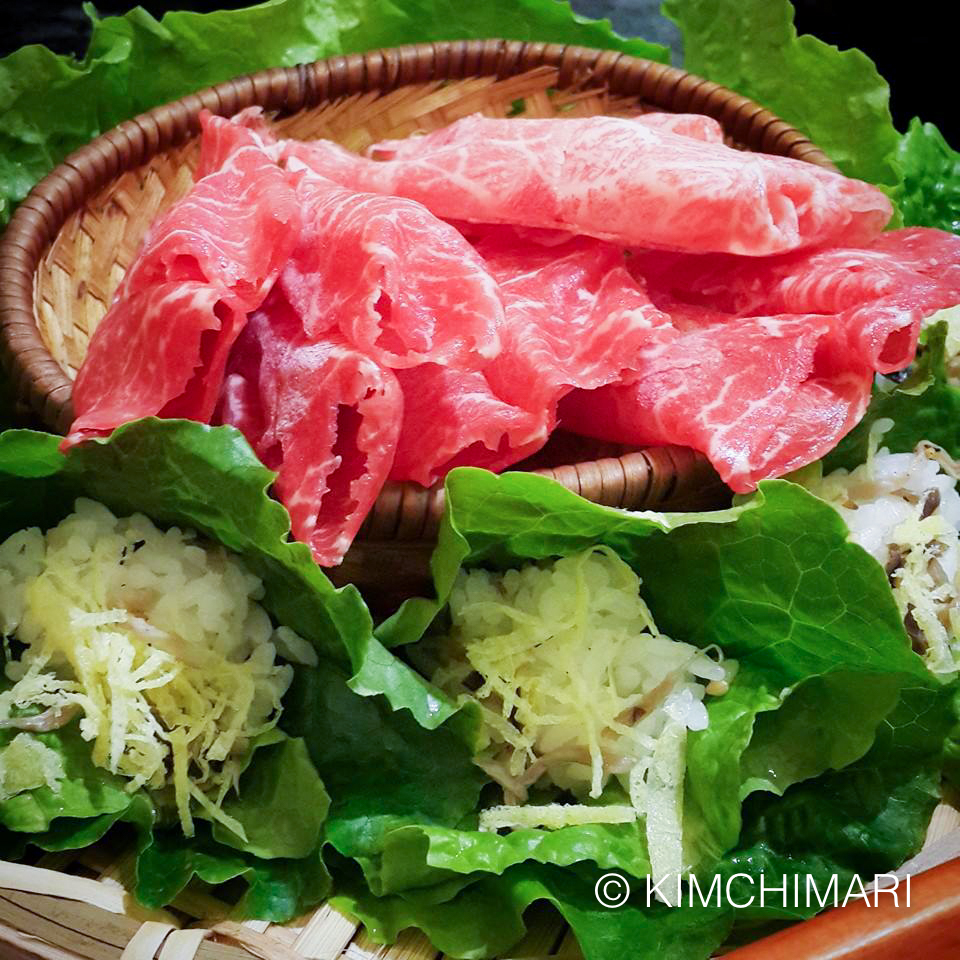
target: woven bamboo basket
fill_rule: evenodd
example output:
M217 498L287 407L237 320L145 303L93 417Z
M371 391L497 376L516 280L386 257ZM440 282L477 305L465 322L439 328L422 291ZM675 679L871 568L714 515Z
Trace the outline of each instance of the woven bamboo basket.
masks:
M681 70L615 53L568 46L488 40L414 46L345 57L243 77L187 97L126 122L77 151L36 187L17 211L0 244L0 353L21 401L55 431L65 432L72 420L71 385L93 334L152 220L189 190L198 153L198 114L203 107L227 116L256 103L275 116L278 133L291 138L327 137L358 151L379 140L437 128L472 113L536 117L634 114L644 111L702 112L719 120L731 145L831 165L829 159L802 134L750 100ZM581 445L573 460L560 448L530 464L592 501L623 508L692 509L719 505L727 492L703 457L681 447L634 451ZM427 555L442 509L442 491L405 483L385 489L335 579L361 581L373 590L372 602L387 608L405 588L424 583ZM375 591L387 581L396 587L389 596ZM403 570L402 582L380 574Z

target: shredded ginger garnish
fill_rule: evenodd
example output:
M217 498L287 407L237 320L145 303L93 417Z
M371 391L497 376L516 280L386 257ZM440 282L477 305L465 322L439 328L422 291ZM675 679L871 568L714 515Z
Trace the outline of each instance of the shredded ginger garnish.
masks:
M655 877L679 872L682 866L681 817L687 731L705 729L708 719L703 696L725 692L737 668L715 648L705 651L660 634L639 592L640 579L612 550L599 545L567 558L497 574L481 570L461 571L449 599L452 627L449 637L431 643L426 652L441 664L433 672L433 682L481 710L487 744L475 760L504 790L504 803L481 812L480 829L491 830L541 827L552 829L580 823L624 823L644 817ZM527 803L531 788L551 785L590 803ZM606 788L615 779L623 802L601 802Z
M942 674L955 672L960 664L960 495L957 491L958 466L943 450L928 442L921 442L912 453L891 454L887 449L876 449L880 432L893 424L888 420L873 425L868 461L849 472L841 468L821 479L806 483L810 491L837 508L850 530L850 539L864 548L885 567L900 614L916 651L922 655L931 671Z
M35 528L19 532L0 545L0 628L25 647L17 660L7 656L6 673L13 686L0 695L0 727L23 727L23 712L38 713L33 726L48 731L78 718L81 737L91 742L93 763L129 779L128 789L171 790L185 834L193 835L193 804L243 837L243 828L220 808L230 789L236 786L251 739L277 724L282 697L292 680L292 667L275 663L278 644L286 655L307 653L305 641L285 628L275 631L265 611L255 601L263 596L262 582L222 547L202 545L193 533L174 528L162 532L141 514L119 519L101 504L80 499L75 512L46 534Z

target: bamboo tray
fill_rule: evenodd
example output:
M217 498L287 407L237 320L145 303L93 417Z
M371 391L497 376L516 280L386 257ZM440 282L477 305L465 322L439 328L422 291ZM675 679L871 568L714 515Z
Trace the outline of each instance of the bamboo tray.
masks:
M64 433L72 420L71 388L88 343L151 221L189 190L198 153L198 114L202 108L227 116L256 103L275 116L279 134L299 138L328 137L358 151L376 141L434 129L477 111L493 116L630 115L651 110L705 113L720 121L732 146L793 157L832 168L829 158L800 133L757 104L726 89L678 69L612 52L569 46L489 40L420 45L336 58L294 68L270 70L196 93L124 123L76 152L39 184L19 208L0 242L0 355L22 402L53 429ZM534 465L590 500L622 508L691 509L721 505L726 491L703 456L677 447L629 453L607 447L582 448L579 459L543 456ZM442 491L410 483L386 487L336 578L369 584L370 555L387 571L402 566L422 586L429 547L442 510Z

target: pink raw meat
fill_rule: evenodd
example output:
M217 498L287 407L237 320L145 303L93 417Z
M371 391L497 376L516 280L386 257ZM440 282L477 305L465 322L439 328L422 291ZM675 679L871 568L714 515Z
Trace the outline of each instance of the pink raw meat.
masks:
M152 224L136 259L127 272L117 296L118 300L160 282L185 280L209 283L228 293L249 310L255 309L262 301L289 257L300 228L299 206L286 174L261 147L249 143L226 155L224 165L197 182L191 192ZM221 123L206 126L210 135L227 122L215 117ZM247 137L250 133L238 127Z
M245 321L245 315L218 290L204 283L176 281L153 286L116 303L90 342L86 358L72 390L76 414L66 445L107 434L119 425L133 419L153 415L208 420L213 411L227 354L224 344L232 343Z
M703 306L741 316L761 316L784 313L842 314L842 325L851 349L865 364L882 373L902 369L912 361L923 316L960 301L960 239L940 230L891 230L864 248L835 248L760 259L721 255L695 256L638 250L630 260L631 272L647 280L653 300L673 315L681 303Z
M625 271L623 251L602 241L541 230L467 224L466 232L500 287L505 309L501 353L480 372L423 365L398 373L405 398L404 421L392 478L431 484L455 466L472 465L499 471L539 450L555 425L557 401L574 387L590 388L617 381L632 368L630 359L658 328L669 325L669 317L652 307L641 286Z
M337 565L345 554L389 474L400 429L403 400L395 375L349 345L334 331L318 341L305 337L297 314L276 291L253 316L232 352L216 420L241 428L261 460L278 474L274 489L290 513L293 535L310 545L315 560L323 566Z
M895 256L922 275L936 280L941 287L960 298L960 236L936 229L917 227L884 232L870 245L870 249L878 253L887 253Z
M731 319L721 324L707 322L640 352L633 382L572 393L560 403L560 421L564 427L589 436L638 445L681 444L704 452L727 484L736 492L750 492L760 479L782 475L822 457L862 416L869 401L873 370L851 358L844 331L832 317L809 315Z
M512 405L495 396L482 372L461 370L430 364L396 372L404 397L402 425L391 475L392 480L410 481L429 486L439 481L453 468L459 466L478 466L497 472L535 452L547 441L553 422L543 410L539 415Z
M883 193L874 187L802 161L737 150L632 119L605 117L557 119L492 119L475 115L423 136L374 145L370 153L384 162L367 161L325 140L292 148L312 169L351 188L411 197L445 218L563 229L634 246L703 252L724 252L759 256L830 243L860 243L876 236L890 217L891 205Z
M653 128L665 130L677 134L708 142L722 143L724 139L723 129L719 122L705 114L676 114L661 112L653 112L636 117L636 121Z
M557 400L574 387L589 389L614 382L633 369L632 358L658 328L669 325L669 317L652 305L644 289L626 272L622 250L589 237L575 237L558 244L552 235L546 235L550 245L542 246L506 227L474 228L477 249L500 285L506 312L502 352L484 371L495 394L511 404L533 411L553 424Z
M773 312L801 312L834 313L894 294L915 290L920 307L925 296L960 298L960 237L936 229L918 228L887 231L866 246L833 248L760 259L723 255L688 255L638 250L630 260L632 272L648 281L652 295L662 294L745 316ZM935 285L922 283L924 277L934 281Z
M213 115L207 109L199 112L202 132L201 149L197 167L194 173L194 179L199 180L223 167L230 156L243 146L253 146L269 151L277 142L272 129L265 119L261 107L253 105L228 118Z
M356 347L386 367L403 368L431 362L467 369L482 367L499 352L503 308L497 284L478 255L456 229L436 218L421 204L405 199L353 192L306 172L297 184L297 195L304 212L304 230L280 281L286 297L300 314L307 334L316 337L335 327Z
M260 304L290 254L299 232L299 210L285 173L257 147L248 144L230 154L223 168L209 174L151 227L133 266L128 270L111 307L93 335L73 392L75 419L64 447L107 432L136 417L155 415L210 421L230 348L243 327L247 312Z

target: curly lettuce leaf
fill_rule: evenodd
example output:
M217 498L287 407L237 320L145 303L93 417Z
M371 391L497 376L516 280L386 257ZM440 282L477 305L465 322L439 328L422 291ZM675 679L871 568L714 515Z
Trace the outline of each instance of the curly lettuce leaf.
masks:
M122 824L132 825L137 833L134 895L148 909L169 905L194 878L214 885L241 878L248 887L235 909L236 916L286 922L323 900L330 890L330 880L321 856L323 822L329 800L318 775L307 758L302 741L275 736L254 753L251 764L240 780L240 790L223 808L246 828L246 842L219 825L196 821L197 835L187 839L176 826L167 826L146 792L128 793L122 779L92 765L89 747L74 730L41 735L45 743L66 757L67 776L55 792L45 786L16 796L0 807L0 848L6 858L20 858L30 845L46 851L75 850L91 845Z
M544 0L493 0L479 4L451 5L440 0L356 0L348 5L330 0L273 0L243 9L200 13L185 11L169 12L159 21L140 6L122 16L99 18L90 4L84 6L94 25L88 51L82 60L56 55L42 46L27 46L0 60L0 227L32 186L67 155L101 132L136 114L202 88L268 67L290 66L330 56L410 43L488 37L578 44L613 49L667 63L669 53L663 46L617 36L607 20L593 20L574 14L566 1Z
M811 36L796 34L793 6L786 0L665 0L661 9L683 32L685 68L752 98L807 134L846 174L875 183L894 186L899 180L896 158L899 141L889 109L889 88L868 56L856 49L842 51ZM736 42L731 41L730 24L736 24Z
M899 208L906 226L932 226L960 234L960 154L948 144L936 126L914 118L899 144L897 158L902 171L902 179L892 196Z
M5 859L14 860L21 859L30 845L48 852L58 852L81 849L96 843L115 827L122 824L133 825L141 835L146 836L152 831L157 819L155 806L144 792L127 795L127 806L112 813L103 813L89 818L64 816L51 821L49 828L39 833L25 833L12 830L0 825L0 848Z
M224 810L245 828L246 841L233 835L220 824L199 823L199 839L187 839L164 823L170 821L170 810L162 811L146 791L128 792L126 780L92 764L89 743L81 738L77 721L59 730L34 736L62 758L65 776L54 788L45 785L15 795L0 804L0 850L5 859L20 859L30 845L49 852L80 849L95 843L122 824L134 827L137 837L134 893L145 906L160 907L169 904L194 876L215 883L242 877L249 887L236 912L282 923L324 898L330 885L319 854L329 798L301 740L294 740L274 729L253 742L238 790L224 805ZM1 730L0 750L18 733L14 730Z

